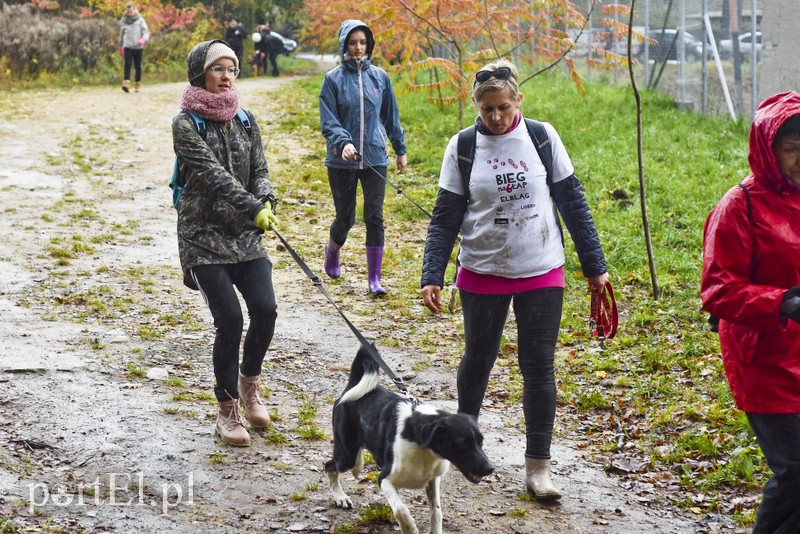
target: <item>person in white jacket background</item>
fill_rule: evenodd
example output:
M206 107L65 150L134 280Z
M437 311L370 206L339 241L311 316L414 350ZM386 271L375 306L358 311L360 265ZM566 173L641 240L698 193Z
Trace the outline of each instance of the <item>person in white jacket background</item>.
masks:
M137 6L130 1L126 6L125 12L120 21L119 51L124 60L124 76L122 88L126 93L130 91L130 81L131 67L134 67L135 81L134 90L138 93L141 87L143 49L151 36L146 22L138 12Z

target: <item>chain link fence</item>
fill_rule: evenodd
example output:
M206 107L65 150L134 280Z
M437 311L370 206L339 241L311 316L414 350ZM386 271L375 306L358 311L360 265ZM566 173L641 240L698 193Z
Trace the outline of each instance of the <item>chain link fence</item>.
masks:
M705 114L725 114L734 119L750 120L758 103L771 94L783 91L800 89L800 63L797 56L800 51L800 33L796 29L796 12L798 0L637 0L633 29L649 38L632 44L632 54L639 63L636 67L637 85L668 93L674 97L679 107ZM594 44L623 55L627 53L627 40L616 38L598 22L609 17L594 8L580 43L589 55ZM628 83L628 71L619 67L613 74L614 81ZM592 2L587 0L586 11L591 10ZM588 71L589 78L596 74Z

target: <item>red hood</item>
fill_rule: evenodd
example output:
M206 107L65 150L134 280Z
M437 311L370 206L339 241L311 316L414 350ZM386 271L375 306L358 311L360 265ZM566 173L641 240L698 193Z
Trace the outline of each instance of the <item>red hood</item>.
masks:
M780 170L772 145L776 134L781 125L791 116L800 115L800 94L791 91L776 94L768 98L761 103L757 110L751 127L749 145L749 162L752 173L755 179L767 187L780 191L789 187Z

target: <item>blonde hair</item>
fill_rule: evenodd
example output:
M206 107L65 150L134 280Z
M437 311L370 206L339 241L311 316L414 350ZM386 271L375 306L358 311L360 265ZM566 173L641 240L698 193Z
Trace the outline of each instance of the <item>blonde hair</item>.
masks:
M508 89L511 99L517 99L519 95L519 81L518 83L519 74L517 69L514 64L507 60L503 59L499 59L492 62L481 68L478 72L486 71L493 72L499 68L504 67L508 67L511 71L511 76L504 80L492 77L484 82L480 82L476 79L473 86L472 94L473 100L476 106L485 93L504 89Z

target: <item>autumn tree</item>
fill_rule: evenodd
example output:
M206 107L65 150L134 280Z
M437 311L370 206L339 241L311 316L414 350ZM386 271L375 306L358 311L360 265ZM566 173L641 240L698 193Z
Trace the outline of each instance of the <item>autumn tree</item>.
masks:
M586 28L587 18L574 3L566 0L523 0L513 3L495 0L368 0L356 4L342 0L307 0L306 5L306 22L303 33L307 42L316 43L322 50L338 47L338 42L332 41L343 19L359 18L369 25L381 44L381 55L402 70L402 84L407 90L426 92L441 105L454 104L458 105L459 121L463 124L464 105L468 102L474 73L485 63L495 58L508 57L531 73L522 82L561 63L581 91L581 78L574 65L578 55L574 53L576 41ZM615 65L627 65L627 58L597 43L582 60L587 61L595 68L609 68ZM606 35L627 36L627 25L604 16L601 20ZM606 13L627 12L624 6L613 4L604 7ZM599 3L591 1L592 10Z
M148 23L149 30L153 33L163 29L172 30L179 30L192 25L199 19L205 19L210 17L210 11L202 6L202 4L182 7L173 2L166 3L161 0L136 0L136 4L140 13ZM121 17L129 0L87 0L81 11L82 17L104 17L117 19Z

